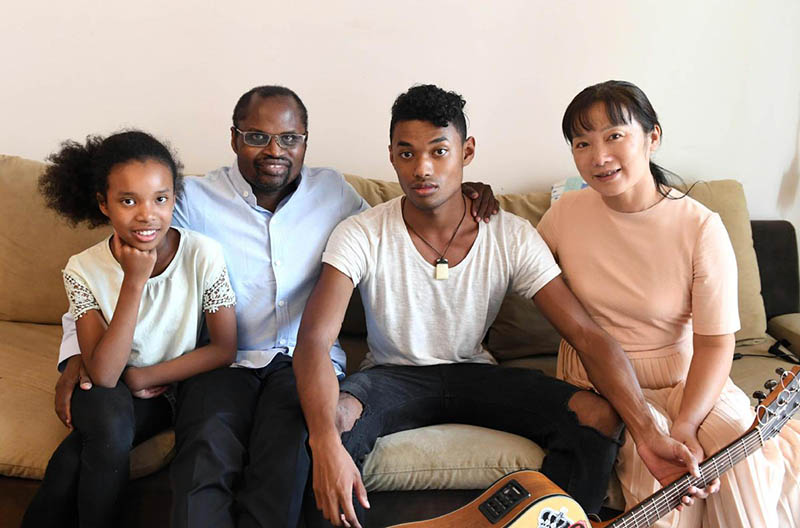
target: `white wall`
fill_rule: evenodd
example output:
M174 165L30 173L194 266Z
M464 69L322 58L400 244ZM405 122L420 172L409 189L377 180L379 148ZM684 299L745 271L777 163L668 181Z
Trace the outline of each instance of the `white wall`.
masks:
M228 141L230 113L238 95L257 84L284 84L298 91L310 110L310 144L306 162L377 178L393 179L386 152L389 109L394 97L413 83L432 82L464 94L478 156L466 176L492 183L497 191L541 190L576 171L560 134L560 118L568 101L584 86L612 78L629 80L644 88L660 115L665 136L657 161L688 179L736 178L744 184L753 218L788 217L800 228L800 7L798 0L730 1L445 1L363 2L187 1L141 0L135 2L72 0L68 2L7 2L0 11L0 152L42 160L63 139L113 131L124 126L141 127L171 141L191 174L232 162Z

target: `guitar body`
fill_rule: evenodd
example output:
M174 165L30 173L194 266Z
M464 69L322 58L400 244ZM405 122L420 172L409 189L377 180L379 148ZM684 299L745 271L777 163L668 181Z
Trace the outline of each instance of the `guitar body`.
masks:
M538 471L522 470L507 475L496 482L476 499L456 511L433 519L397 525L391 528L544 528L588 528L592 526L580 505ZM500 498L492 499L502 494L505 503L514 503L505 510ZM487 501L498 507L486 506Z

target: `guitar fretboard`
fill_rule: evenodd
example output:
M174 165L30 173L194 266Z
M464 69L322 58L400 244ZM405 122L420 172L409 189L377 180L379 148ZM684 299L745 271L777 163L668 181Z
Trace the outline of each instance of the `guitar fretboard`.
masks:
M688 473L671 484L647 498L627 513L613 522L609 526L615 528L643 528L652 526L656 521L677 507L690 486L704 487L718 477L738 463L762 447L765 440L761 435L760 429L754 429L726 447L699 465L700 477L694 477Z

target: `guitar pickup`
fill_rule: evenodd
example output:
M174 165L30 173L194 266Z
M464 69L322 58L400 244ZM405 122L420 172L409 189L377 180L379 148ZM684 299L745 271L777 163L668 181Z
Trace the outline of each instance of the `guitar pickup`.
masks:
M508 483L486 500L480 504L478 509L487 519L491 524L495 524L504 516L516 505L526 498L530 497L530 493L513 478Z

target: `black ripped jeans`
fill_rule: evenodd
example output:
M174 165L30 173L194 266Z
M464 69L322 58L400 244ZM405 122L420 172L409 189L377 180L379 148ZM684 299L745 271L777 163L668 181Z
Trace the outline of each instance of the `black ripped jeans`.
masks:
M372 449L378 437L405 430L441 423L463 423L510 432L530 439L547 451L540 471L567 492L589 513L596 513L601 508L619 446L619 440L607 437L591 427L581 425L568 406L569 399L581 389L536 370L470 363L427 366L380 366L356 373L344 379L340 386L341 391L351 394L363 404L363 411L351 430L342 434L343 444L361 471L366 456ZM353 500L360 520L363 524L364 512L358 501ZM315 519L313 524L328 525Z
M172 407L164 395L149 399L134 398L127 386L120 380L114 388L93 387L86 391L76 386L71 401L71 412L74 429L60 444L49 461L43 481L27 510L22 523L22 528L61 527L108 527L114 525L119 515L119 500L129 478L129 455L132 447L170 426L172 422Z

